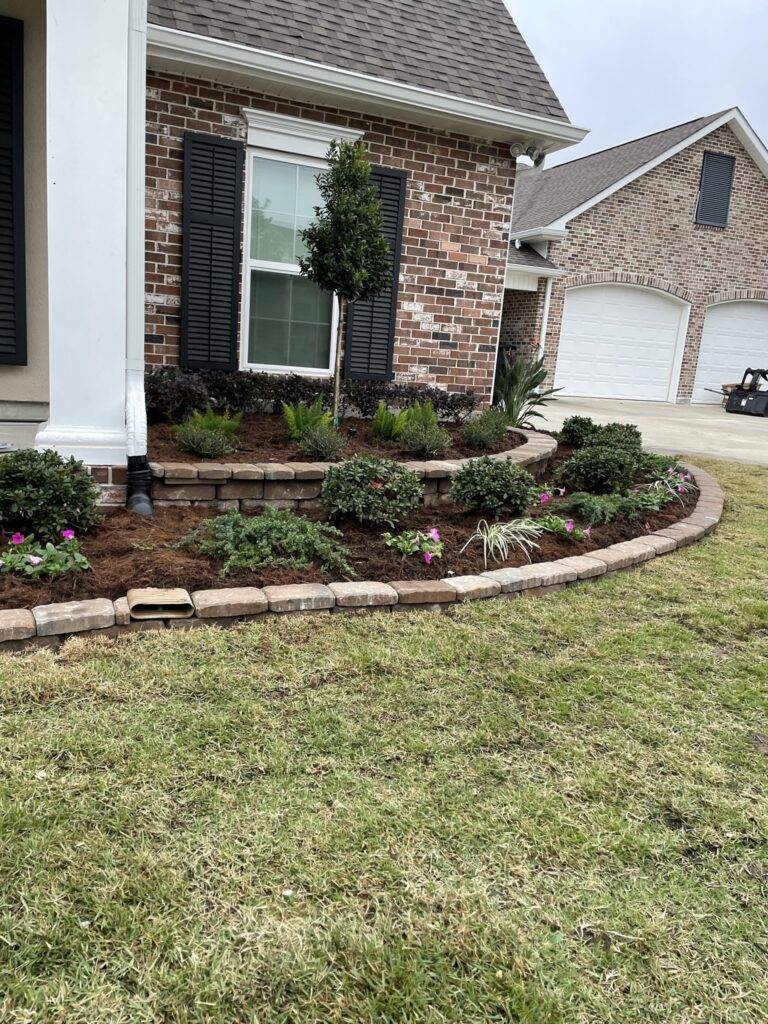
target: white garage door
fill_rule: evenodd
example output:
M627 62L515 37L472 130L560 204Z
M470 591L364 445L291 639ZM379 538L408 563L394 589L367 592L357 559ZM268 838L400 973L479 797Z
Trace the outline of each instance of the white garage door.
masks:
M721 396L706 389L720 389L722 384L740 381L746 368L768 367L768 303L752 302L734 302L709 307L706 314L693 395L693 402L716 403L721 401Z
M661 292L617 285L595 285L569 290L566 295L555 382L564 395L665 401L674 400L676 356L683 339L681 325L686 305Z

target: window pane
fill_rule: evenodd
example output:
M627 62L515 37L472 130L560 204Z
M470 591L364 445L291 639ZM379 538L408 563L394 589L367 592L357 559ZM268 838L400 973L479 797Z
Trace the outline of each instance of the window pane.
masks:
M332 296L300 276L252 270L250 277L249 352L250 363L325 369L329 369L332 313Z
M253 161L253 175L251 209L251 259L296 264L299 255L304 255L306 251L298 232L314 220L314 207L321 203L315 179L319 170L311 167L256 157Z
M300 236L299 231L308 226L315 220L315 207L321 206L321 199L316 180L319 170L306 166L300 166L298 170L297 198L296 241L295 257L306 255L306 248Z

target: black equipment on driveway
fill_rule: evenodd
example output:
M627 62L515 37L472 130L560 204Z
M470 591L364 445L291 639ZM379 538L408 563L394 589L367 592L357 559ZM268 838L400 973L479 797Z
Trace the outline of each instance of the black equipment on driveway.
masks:
M757 369L749 368L745 372L740 385L734 388L728 396L725 408L727 412L758 416L768 416L768 390L760 389L761 380L768 382L768 369Z

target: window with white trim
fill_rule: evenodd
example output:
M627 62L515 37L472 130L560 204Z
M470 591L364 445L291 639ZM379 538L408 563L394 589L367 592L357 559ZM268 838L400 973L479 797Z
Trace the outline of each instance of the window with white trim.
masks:
M249 232L246 287L248 316L245 361L248 366L278 370L306 372L329 372L332 364L335 308L334 297L300 275L298 260L306 251L300 236L301 229L312 223L315 207L321 203L315 177L323 167L322 162L304 158L304 162L279 154L268 156L253 152L249 157L249 191L247 209Z

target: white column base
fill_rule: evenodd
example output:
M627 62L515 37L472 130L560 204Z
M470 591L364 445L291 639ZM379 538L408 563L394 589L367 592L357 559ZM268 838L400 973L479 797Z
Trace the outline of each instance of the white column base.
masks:
M66 458L71 456L89 465L126 465L127 442L125 430L101 430L86 426L78 427L57 427L44 422L39 429L35 438L35 446L37 450L54 449Z

